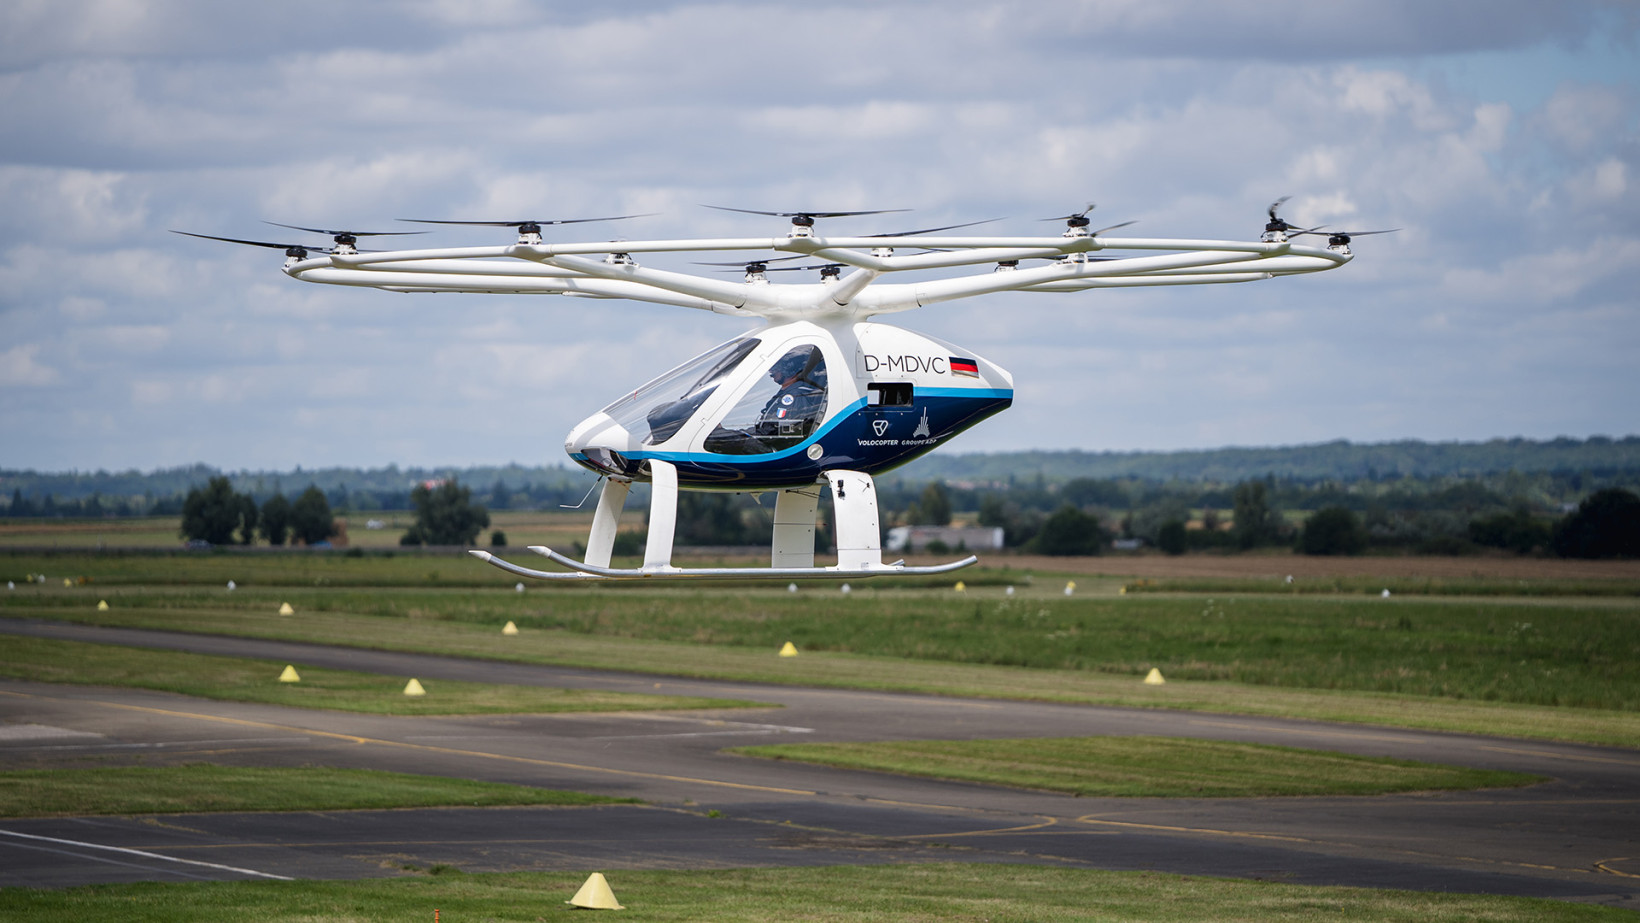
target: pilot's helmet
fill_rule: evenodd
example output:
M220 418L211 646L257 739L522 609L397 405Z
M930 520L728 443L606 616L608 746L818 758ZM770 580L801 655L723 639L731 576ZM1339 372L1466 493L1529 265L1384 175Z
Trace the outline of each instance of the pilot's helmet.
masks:
M770 370L770 377L779 382L784 382L802 374L809 365L810 358L815 348L810 347L800 347L789 352L775 363Z

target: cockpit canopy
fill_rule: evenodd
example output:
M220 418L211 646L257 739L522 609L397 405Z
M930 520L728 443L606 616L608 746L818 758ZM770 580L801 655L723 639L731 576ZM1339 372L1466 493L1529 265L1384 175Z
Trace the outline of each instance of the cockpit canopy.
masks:
M764 368L741 397L717 421L703 443L706 452L728 455L758 455L782 451L800 443L823 421L827 405L827 368L821 349L817 344L796 344L771 361L757 360ZM659 446L673 439L726 381L742 382L746 376L737 373L762 342L756 337L747 336L722 344L654 380L606 408L603 413L642 446Z

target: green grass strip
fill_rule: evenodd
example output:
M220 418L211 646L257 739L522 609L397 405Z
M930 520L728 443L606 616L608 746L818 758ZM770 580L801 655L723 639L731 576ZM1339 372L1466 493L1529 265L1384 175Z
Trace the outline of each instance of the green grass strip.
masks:
M1225 797L1373 795L1400 792L1512 787L1544 781L1542 776L1257 744L1159 737L1087 737L1073 738L902 741L750 746L729 751L745 755L1010 787L1053 791L1088 797Z
M1442 923L1483 920L1493 923L1575 923L1635 920L1632 912L1610 907L1531 898L1293 885L1143 872L1109 872L1016 865L940 864L925 865L676 871L608 871L607 876L626 919L734 923L792 920L821 923L894 920L898 923L977 923L996 920L1095 921L1306 923L1319 919ZM120 920L129 923L215 923L222 920L255 920L261 923L321 923L372 920L432 920L435 907L443 920L525 923L571 915L565 904L587 877L586 870L571 872L423 876L383 880L102 885L59 890L6 889L7 921Z
M1155 666L1170 680L1227 681L1261 686L1398 694L1452 701L1476 701L1640 713L1640 608L1632 600L1342 596L1043 596L1038 589L1007 598L1000 590L909 590L878 582L845 595L832 591L646 585L612 592L600 587L552 588L522 595L506 590L312 588L303 590L164 588L98 590L49 586L0 596L0 613L49 618L139 617L142 612L194 613L210 632L280 630L279 604L289 600L299 617L333 614L387 617L370 644L385 646L417 622L464 622L496 631L510 619L526 635L551 632L710 646L776 649L789 640L801 650L1142 677ZM113 609L96 611L103 598Z
M1631 598L1640 596L1640 580L1628 578L1538 578L1370 576L1314 576L1286 583L1283 577L1172 577L1129 579L1120 584L1122 592L1128 594L1149 593L1323 595L1358 595L1377 596L1387 588L1394 596L1560 598L1592 597L1599 598Z
M205 609L188 595L100 612L88 605L78 608L0 604L0 617L43 618L78 623L286 640L367 648L715 679L948 695L1274 716L1634 747L1640 747L1640 711L1533 705L1409 694L1270 686L1223 680L1183 680L1166 664L1167 685L1143 685L1143 671L1124 675L1084 669L1029 668L989 663L964 663L811 650L805 637L795 639L803 654L792 659L774 656L778 647L665 641L524 628L519 636L503 637L495 625L445 620L417 611L394 617L312 610L299 598L296 616L268 619L266 612L223 607L219 599ZM782 591L749 595L749 603L789 595ZM1285 657L1313 666L1315 657L1289 650ZM504 594L460 594L465 598L490 599ZM0 652L8 641L0 634Z
M575 792L371 770L318 768L244 768L191 764L178 767L26 770L0 772L0 817L33 817L71 815L378 809L444 806L575 805L632 802Z
M133 687L178 693L205 698L379 714L418 715L590 712L741 707L755 703L728 700L441 680L420 681L427 695L410 697L403 693L409 678L295 665L300 682L279 682L285 664L271 661L15 636L0 636L0 677L42 682Z

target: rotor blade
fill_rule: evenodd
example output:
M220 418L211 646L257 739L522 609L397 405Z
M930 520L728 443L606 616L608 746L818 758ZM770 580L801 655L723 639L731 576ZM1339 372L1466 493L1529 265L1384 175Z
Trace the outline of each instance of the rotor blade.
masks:
M172 230L172 233L199 238L282 250L299 249L327 253L332 252L330 248L320 245L282 243L239 239L199 234L191 232Z
M1272 222L1278 220L1277 215L1277 210L1286 202L1293 197L1290 195L1284 195L1278 199L1269 206L1268 213Z
M1352 237L1398 232L1401 228L1393 229L1371 230L1365 231L1341 231L1323 232L1328 234Z
M360 237L375 236L399 236L423 234L430 232L361 232L344 230L321 229L296 226L263 220L263 222L274 226L320 234L333 237L344 236Z
M830 218L905 212L911 209L898 209L826 212L822 211L809 211L783 212L752 210L703 204L702 206L718 210L758 215L793 218L797 217L816 218Z
M418 219L396 219L407 222L431 224L497 227L519 227L529 224L544 226L563 225L594 222L621 220L652 216L657 213L577 219L530 219L514 221L481 221Z
M1063 221L1082 218L1086 218L1087 214L1096 208L1096 203L1090 202L1082 211L1061 216L1039 219L1042 221Z
M842 268L844 264L836 263L826 263L801 266L779 267L769 267L765 269L766 272L787 271L802 271L823 270L829 268Z
M1091 232L1089 236L1097 236L1103 233L1136 224L1138 220L1132 220L1107 227Z
M1003 220L1001 217L953 225L933 228L877 234L861 235L867 237L900 237L915 236L949 230L970 227Z
M690 263L693 265L723 267L743 267L752 263L767 263L789 261L809 258L808 254L798 254L798 255L749 260L744 260L732 262L707 262L697 261Z

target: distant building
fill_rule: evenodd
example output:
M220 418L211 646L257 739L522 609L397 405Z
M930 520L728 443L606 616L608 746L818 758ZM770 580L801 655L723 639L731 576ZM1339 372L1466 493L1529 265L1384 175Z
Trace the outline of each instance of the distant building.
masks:
M1004 546L1004 536L1002 527L903 526L888 529L885 550L899 552L913 552L925 550L933 542L942 543L947 549L986 550L1001 550Z

